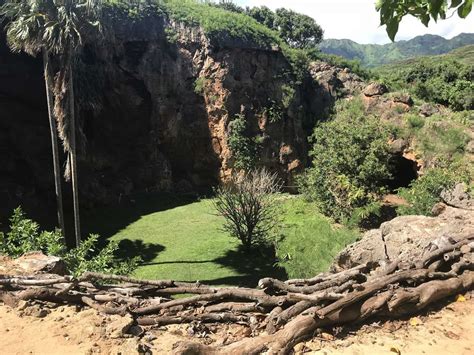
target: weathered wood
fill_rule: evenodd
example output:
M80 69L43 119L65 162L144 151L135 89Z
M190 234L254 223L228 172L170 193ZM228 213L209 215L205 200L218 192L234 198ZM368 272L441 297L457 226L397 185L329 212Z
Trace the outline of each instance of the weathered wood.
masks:
M197 321L205 323L243 323L247 324L249 321L249 317L245 315L236 315L232 313L206 313L208 314L190 315L171 316L147 317L141 317L137 318L137 324L144 326L162 326L166 325L175 324L189 323Z

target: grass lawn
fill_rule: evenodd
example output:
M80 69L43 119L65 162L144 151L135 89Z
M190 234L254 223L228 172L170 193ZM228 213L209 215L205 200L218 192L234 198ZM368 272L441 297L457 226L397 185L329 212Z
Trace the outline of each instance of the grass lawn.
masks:
M211 199L192 201L167 195L137 197L134 203L117 207L98 210L88 214L85 219L88 232L98 233L107 238L120 241L120 245L123 256L132 256L139 255L145 260L135 273L137 277L152 279L171 279L183 281L193 281L198 280L204 283L216 285L232 285L255 286L261 277L267 276L285 279L288 275L284 268L289 270L290 276L317 272L327 269L331 258L344 246L356 238L356 234L345 230L333 230L328 221L323 217L315 212L314 206L297 197L282 196L283 211L282 224L277 234L286 236L285 240L278 244L278 255L286 257L286 261L279 263L282 267L277 265L275 257L270 252L256 251L249 255L242 251L237 240L229 237L221 230L222 218L214 214ZM310 267L300 265L311 263Z

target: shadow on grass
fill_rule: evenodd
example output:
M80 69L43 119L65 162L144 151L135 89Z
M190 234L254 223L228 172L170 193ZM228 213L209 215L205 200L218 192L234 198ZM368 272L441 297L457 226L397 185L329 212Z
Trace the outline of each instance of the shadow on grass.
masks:
M273 247L267 246L254 249L249 251L240 246L237 250L230 250L222 257L213 260L213 262L232 269L242 275L205 280L199 280L203 283L211 285L232 285L246 287L256 287L260 279L264 277L276 278L282 280L287 280L287 275L285 270L275 265L276 259Z
M198 201L196 197L181 195L162 193L149 193L147 194L138 194L127 200L119 204L99 208L85 212L82 217L83 229L85 235L92 233L99 234L103 239L107 239L142 217L149 214L175 208Z
M138 256L142 259L144 265L152 260L161 252L165 250L165 247L159 244L151 243L145 243L141 240L136 240L124 239L119 242L119 249L117 253L117 257L122 260L124 260Z

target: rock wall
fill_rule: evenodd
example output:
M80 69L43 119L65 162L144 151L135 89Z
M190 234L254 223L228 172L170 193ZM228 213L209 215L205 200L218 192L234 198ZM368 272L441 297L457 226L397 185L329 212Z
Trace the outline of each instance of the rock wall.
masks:
M116 22L114 40L84 49L75 81L80 102L81 150L79 154L79 176L81 203L86 207L102 203L118 203L135 191L179 190L188 191L208 188L228 179L236 162L228 144L229 123L240 113L247 121L249 137L258 142L256 161L276 172L289 185L293 185L293 176L307 164L307 137L315 120L323 116L332 102L324 93L329 90L308 77L297 85L289 63L279 49L260 48L245 43L227 42L212 44L200 30L169 22L166 18L156 17L148 21L134 22ZM0 186L0 221L10 214L13 207L22 204L30 211L54 209L54 201L50 141L40 60L10 53L2 36L0 42ZM268 114L276 103L279 111L276 119Z

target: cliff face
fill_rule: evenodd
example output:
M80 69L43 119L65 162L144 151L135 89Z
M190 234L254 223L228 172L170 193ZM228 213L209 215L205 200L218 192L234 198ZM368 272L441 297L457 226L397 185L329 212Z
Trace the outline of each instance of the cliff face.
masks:
M83 135L81 141L84 148L79 155L79 173L81 201L85 206L98 203L116 203L133 191L174 190L184 191L210 187L229 178L235 163L235 155L229 147L229 123L237 117L245 117L245 138L255 143L255 162L276 172L287 184L292 185L294 173L306 165L307 147L307 133L313 119L324 112L329 101L312 100L321 89L309 79L296 83L289 62L278 49L264 49L233 41L221 41L219 45L212 44L200 30L169 22L164 18L156 18L152 21L116 26L114 40L95 47L86 47L81 58L81 67L76 76L77 91L83 99L79 114ZM40 60L10 53L1 37L0 42L0 159L0 189L2 204L1 213L4 218L17 205L44 204L46 200L54 201L50 143Z

